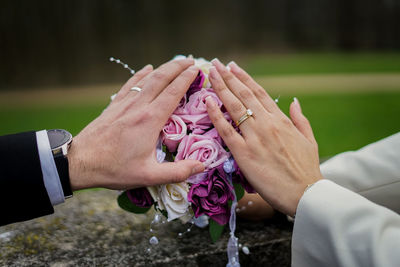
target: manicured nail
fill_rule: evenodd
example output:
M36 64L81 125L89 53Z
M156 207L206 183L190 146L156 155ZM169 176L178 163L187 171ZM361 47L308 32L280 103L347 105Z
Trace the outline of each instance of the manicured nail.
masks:
M212 97L211 96L207 96L205 99L206 103L206 106L212 108L216 106L216 104Z
M228 65L230 69L234 72L239 72L240 70L239 66L233 61L231 61Z
M204 168L204 164L201 163L201 164L196 165L192 170L192 175L195 174L199 173L203 171L205 167Z
M209 74L211 79L217 79L218 77L217 71L215 67L213 66L212 65L209 69Z
M298 97L294 97L293 100L298 109L301 111L301 107L298 99L296 98Z
M213 58L215 59L211 60L211 62L214 66L221 65L222 65L222 64L218 58Z
M153 69L153 68L152 64L149 64L147 65L142 69L145 70Z
M180 55L176 56L172 59L175 60L183 60L187 59L187 57L183 55Z

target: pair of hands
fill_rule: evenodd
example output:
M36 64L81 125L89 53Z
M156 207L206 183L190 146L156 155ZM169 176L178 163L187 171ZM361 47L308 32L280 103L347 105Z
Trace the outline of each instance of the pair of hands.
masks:
M204 167L201 162L190 160L161 164L156 161L155 152L156 143L162 128L199 72L191 58L171 61L154 70L151 66L147 66L133 76L122 88L106 110L75 137L69 153L71 186L75 190L91 187L104 187L112 189L124 189L161 184L181 182L192 175L203 171ZM265 91L244 71L234 63L229 64L230 70L215 59L209 77L212 86L235 122L250 108L255 114L240 125L241 136L226 120L212 99L207 99L207 107L211 120L232 153L245 176L261 196L275 208L289 215L294 215L298 203L307 185L323 178L319 170L318 148L309 123L302 113L298 101L293 102L290 108L291 120L283 113ZM143 88L141 92L129 91L134 85Z

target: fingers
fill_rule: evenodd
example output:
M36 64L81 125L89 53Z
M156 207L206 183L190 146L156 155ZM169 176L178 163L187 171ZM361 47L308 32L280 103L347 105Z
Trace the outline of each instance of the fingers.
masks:
M180 74L167 88L160 93L160 94L151 104L153 107L154 112L158 113L159 117L163 123L165 122L176 108L190 86L197 76L199 71L197 67L191 66Z
M184 181L193 175L204 171L204 164L198 161L194 160L182 160L175 162L167 162L159 164L152 172L154 176L152 183L155 185L162 184L178 183Z
M136 86L142 88L141 97L141 102L146 103L152 102L176 77L189 67L194 64L194 60L190 58L178 60L173 60L166 63L162 65L145 78L140 81Z
M219 134L229 148L232 152L234 154L238 153L243 150L246 144L243 138L232 126L225 118L223 114L218 106L212 98L207 96L206 101L207 110L210 118L214 126L217 130Z
M224 81L218 72L215 67L211 67L210 70L209 78L213 88L223 103L225 107L234 121L238 121L246 112L246 108L238 98L229 90ZM243 134L245 135L249 134L250 127L242 127L247 124L254 123L254 118L250 117L240 125Z
M293 123L300 132L311 142L316 144L316 141L310 124L307 118L303 115L300 104L297 98L294 98L294 101L291 103L290 108L290 116L292 120Z
M245 85L252 90L253 93L258 99L262 104L266 110L272 113L273 112L280 111L280 110L274 101L262 87L256 82L254 80L251 76L242 69L234 62L233 61L228 64L228 65L232 73Z
M245 107L250 108L254 112L259 114L265 111L264 107L263 107L259 101L254 95L252 91L237 78L217 59L213 59L212 63L216 68L219 73L227 86L239 100L243 103Z
M153 66L150 64L148 64L134 75L125 83L117 94L113 101L113 102L117 102L121 100L127 95L130 93L130 89L138 83L150 73L153 71Z

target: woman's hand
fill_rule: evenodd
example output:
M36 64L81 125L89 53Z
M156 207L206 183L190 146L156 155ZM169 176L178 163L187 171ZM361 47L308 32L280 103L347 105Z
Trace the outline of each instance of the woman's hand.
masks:
M193 59L172 60L155 70L149 65L138 72L125 84L105 111L80 132L73 140L68 154L71 185L74 190L92 187L104 187L112 189L126 189L138 187L179 182L184 180L195 173L202 172L204 168L201 162L190 160L160 164L156 160L155 150L157 141L162 128L197 75L199 70L194 66ZM129 90L135 86L142 88L140 92Z
M309 123L302 113L299 103L296 98L290 107L291 120L280 110L276 104L260 85L255 82L248 74L233 62L229 64L230 71L216 59L212 61L214 66L210 70L210 82L234 121L238 121L246 112L246 109L251 109L254 114L239 126L242 134L240 135L225 118L211 98L206 99L209 115L214 125L234 156L241 170L252 185L261 196L276 209L292 217L296 211L298 203L308 185L314 183L323 178L319 168L318 146Z

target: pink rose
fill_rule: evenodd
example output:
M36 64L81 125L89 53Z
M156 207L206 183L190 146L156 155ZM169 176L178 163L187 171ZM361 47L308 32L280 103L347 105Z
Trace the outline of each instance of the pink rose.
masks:
M224 150L224 149L218 141L210 136L209 136L191 134L184 137L178 147L176 156L175 161L186 159L192 159L197 160L201 162L205 165L206 170L209 170L220 165L224 163L224 161L230 157L230 153Z
M187 127L184 121L177 115L173 114L168 120L162 131L163 135L163 142L167 147L170 152L175 152L177 147L179 143L187 134Z
M202 88L202 89L190 95L189 100L186 106L189 115L202 114L207 113L207 107L206 109L205 99L210 95L213 99L218 105L220 107L223 105L221 101L218 97L215 92L212 88Z
M212 124L207 112L205 101L205 97L211 96L220 108L223 105L221 101L215 93L212 88L204 88L192 94L189 98L189 100L185 107L186 113L181 116L181 117L187 124L190 130L194 131L197 134L201 134L207 129L211 128Z
M207 136L212 138L216 140L223 146L224 146L223 140L222 139L218 133L216 129L217 128L213 128L207 131L208 132L203 133L203 136Z

